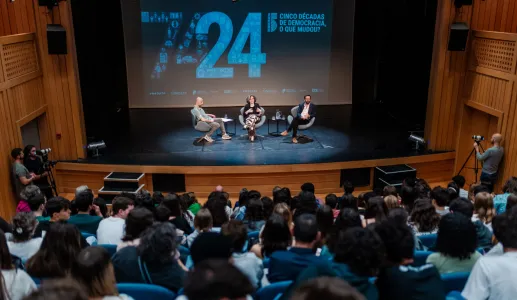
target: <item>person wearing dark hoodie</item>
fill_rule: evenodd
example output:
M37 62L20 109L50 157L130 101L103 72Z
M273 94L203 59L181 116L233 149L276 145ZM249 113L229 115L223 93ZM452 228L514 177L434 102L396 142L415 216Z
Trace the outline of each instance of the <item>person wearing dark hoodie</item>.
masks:
M477 247L482 249L486 251L492 248L492 232L484 225L482 221L478 220L473 222L476 229L477 241ZM468 218L472 218L474 207L471 201L464 198L457 198L451 202L449 207L450 211L462 214Z
M337 240L334 246L334 254L335 252L334 262L331 266L337 277L343 279L355 288L369 300L379 299L378 291L374 284L370 282L369 277L376 276L385 254L384 245L376 233L369 229L355 227L339 233Z
M418 267L412 267L414 251L414 240L412 230L406 225L392 220L388 220L376 225L373 230L376 232L384 244L386 252L386 258L377 278L376 284L379 294L379 299L397 299L430 300L445 299L445 290L438 271L433 265L428 264Z

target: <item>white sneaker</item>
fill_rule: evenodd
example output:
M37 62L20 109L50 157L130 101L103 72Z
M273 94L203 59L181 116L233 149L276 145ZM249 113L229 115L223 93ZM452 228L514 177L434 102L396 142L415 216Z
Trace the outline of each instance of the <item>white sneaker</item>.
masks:
M222 137L223 140L231 140L231 138L228 134L224 134Z
M204 136L204 140L205 140L210 143L212 143L214 141L210 136L206 135Z

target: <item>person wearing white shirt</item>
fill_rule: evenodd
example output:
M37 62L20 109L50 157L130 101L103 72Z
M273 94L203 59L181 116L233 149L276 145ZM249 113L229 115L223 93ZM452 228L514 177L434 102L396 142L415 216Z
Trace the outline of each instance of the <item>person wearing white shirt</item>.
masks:
M316 116L316 107L311 101L311 95L304 95L304 101L298 107L297 116L293 120L290 125L288 129L281 133L282 136L287 136L289 131L293 130L292 141L294 143L298 143L297 137L298 125L305 125L309 123L312 118Z
M514 207L510 212L494 217L493 222L494 236L501 242L504 254L493 256L483 256L477 261L472 270L461 295L468 300L486 299L495 300L515 299L515 295L517 295L517 286L514 279L517 278L517 239L514 238L517 234L517 207Z
M35 216L32 212L20 212L14 217L12 222L13 224L12 241L7 242L10 253L24 261L28 260L31 257L38 251L42 242L42 237L33 238L38 222Z
M97 238L98 244L113 244L117 245L121 243L124 235L125 221L129 213L134 207L132 200L125 197L116 197L112 203L112 209L113 215L110 217L101 221L98 228L97 233Z

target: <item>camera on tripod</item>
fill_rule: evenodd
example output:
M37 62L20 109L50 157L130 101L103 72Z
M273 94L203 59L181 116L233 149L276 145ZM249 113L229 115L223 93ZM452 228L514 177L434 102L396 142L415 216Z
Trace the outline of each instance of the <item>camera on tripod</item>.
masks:
M49 160L48 156L51 151L52 151L51 148L45 148L47 149L36 150L36 154L41 156L43 164L43 169L46 171L48 171L57 164L57 161L51 160Z
M475 142L479 144L482 141L484 141L484 136L478 135L473 135L472 138Z

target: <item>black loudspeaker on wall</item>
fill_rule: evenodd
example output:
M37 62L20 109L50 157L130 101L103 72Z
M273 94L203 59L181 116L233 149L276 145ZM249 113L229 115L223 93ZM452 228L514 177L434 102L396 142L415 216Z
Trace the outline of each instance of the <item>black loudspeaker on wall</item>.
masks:
M467 44L469 32L469 28L467 24L465 23L453 23L451 26L448 45L448 50L451 51L465 51Z
M67 54L67 50L66 31L64 27L58 24L47 25L47 32L48 54Z

